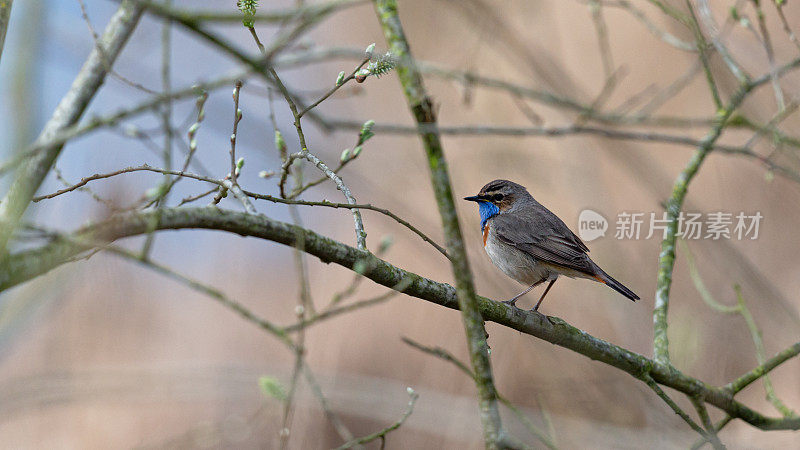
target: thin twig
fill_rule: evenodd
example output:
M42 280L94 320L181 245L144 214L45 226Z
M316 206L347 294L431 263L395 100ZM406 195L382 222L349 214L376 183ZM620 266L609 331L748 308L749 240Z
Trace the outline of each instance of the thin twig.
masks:
M350 190L344 183L342 179L335 173L321 160L309 151L302 128L301 121L297 106L292 97L274 69L268 69L271 75L273 80L283 95L294 117L294 123L301 146L301 151L291 155L284 163L281 170L281 174L279 185L281 196L285 198L285 183L289 168L294 159L304 158L313 164L323 172L327 177L331 179L347 200L348 204L355 204L357 203ZM356 209L352 209L355 228L357 246L361 249L366 249L366 234L360 212Z
M328 400L324 395L317 381L307 365L303 364L303 371L306 381L312 392L319 401L325 415L341 438L345 441L350 441L354 439L353 435L330 406Z
M757 20L761 34L761 41L768 59L770 76L778 110L782 111L785 106L784 96L776 72L777 68L776 64L774 51L762 8L758 0L750 0L756 12Z
M156 91L148 88L141 84L127 78L113 70L111 62L105 57L103 47L100 43L100 37L94 28L88 15L87 9L84 0L78 0L81 11L81 15L91 34L95 47L103 59L104 59L105 69L112 77L116 78L123 83L148 94L160 94Z
M374 126L374 121L369 121L362 124L357 140L352 152L349 152L346 157L340 157L339 163L336 168L332 169L334 173L338 174L346 166L357 159L360 154L356 149L364 145L364 144L369 137L364 135L366 125L371 122L368 130L371 134L371 131ZM307 190L328 180L329 178L323 175L316 180L296 187L285 197L289 199L294 199Z
M733 393L737 393L753 382L757 380L777 367L792 358L800 354L800 340L774 356L750 371L724 386L725 389Z
M247 191L247 195L251 197L277 203L312 206L322 206L334 208L363 209L378 212L387 216L404 226L417 235L424 241L428 243L443 255L449 258L447 250L443 247L434 241L417 228L408 222L387 209L374 206L370 204L361 204L339 203L324 201L307 201L286 199L269 195L259 194Z
M181 200L181 202L176 206L181 206L198 200L203 198L216 192L217 192L218 188L213 188L213 189L206 191L196 195L187 197Z
M247 194L240 188L238 184L234 184L229 177L221 181L222 186L230 191L234 196L242 204L246 211L250 214L257 214L256 210L250 201Z
M304 364L303 360L305 351L305 328L301 328L295 339L297 346L295 353L295 362L290 381L289 393L284 403L284 411L280 433L280 449L287 448L291 431L294 408L293 402L299 376ZM304 255L305 242L303 233L297 233L296 244L293 254L299 287L299 292L295 314L302 323L309 314L316 315L313 299L310 294L310 285ZM301 228L303 223L296 205L290 205L289 210L293 225ZM302 171L296 171L293 175L295 185L302 184ZM257 44L259 43L256 32L250 28Z
M685 73L673 81L654 95L650 100L637 110L635 115L646 117L650 116L653 112L659 109L666 102L673 98L690 84L703 67L702 61L698 59Z
M685 255L690 274L697 290L706 304L713 309L724 314L739 314L744 320L754 344L757 362L763 365L766 361L766 354L762 338L762 334L746 304L739 285L733 285L738 303L734 306L727 306L716 301L706 287L701 277L693 256L688 245L681 239L679 242ZM764 373L761 377L763 382L767 398L779 412L786 417L790 417L796 414L778 398L771 380L768 374Z
M400 419L391 425L379 431L372 434L349 441L338 448L338 450L342 450L351 448L355 446L365 444L378 439L384 440L387 434L399 428L408 418L412 413L416 402L419 396L410 386L407 390L409 397L409 401L405 411L400 418Z
M713 17L708 0L696 0L699 6L698 11L701 19L711 38L713 45L722 58L730 71L740 83L745 83L750 78L734 59L721 39L717 24ZM769 78L772 79L772 74Z
M706 405L702 399L694 397L689 397L698 414L705 430L705 438L711 443L715 450L723 450L726 448L719 439L716 429L710 418Z
M266 23L279 24L305 17L337 11L367 3L368 0L335 0L326 2L311 4L294 8L278 9L260 12L248 17L256 23ZM238 12L230 12L226 9L216 10L201 10L194 7L182 9L170 9L173 14L182 16L187 20L200 23L204 22L215 23L240 23L242 19L242 14Z
M231 166L230 176L231 182L234 186L238 184L237 180L238 176L236 155L235 150L238 131L238 125L242 118L242 112L239 107L239 99L242 82L241 80L237 80L234 85L233 95L234 107L234 111L233 132L230 137L230 168Z
M661 245L654 312L654 354L655 360L663 364L670 364L667 330L667 314L672 276L675 259L675 250L679 215L690 184L708 154L712 151L714 144L723 132L728 120L753 88L753 82L744 82L733 95L727 106L721 112L719 122L705 137L684 170L679 174L674 184L671 197L667 202L666 209L668 221L667 229Z
M588 3L593 23L596 31L599 49L605 78L610 79L615 71L609 38L607 25L603 16L602 3L598 0L589 0Z
M304 319L294 324L284 327L285 331L289 333L301 330L311 325L340 315L382 303L397 295L398 291L391 291L376 297L355 302L343 306L331 308L313 316Z
M110 210L113 211L119 211L119 208L111 201L100 196L87 186L82 187L78 190L84 191L90 195L94 200L102 204ZM65 186L69 187L73 184L66 179L58 166L54 164L52 171L56 178L58 180Z
M46 143L42 152L27 160L27 164L18 171L17 177L0 203L0 220L6 224L0 232L0 253L5 253L7 241L13 233L17 223L27 209L31 200L62 151L63 144L49 144L52 137L76 124L104 81L107 73L106 66L112 64L121 51L136 27L144 10L131 0L123 0L118 9L109 22L98 45L92 51L73 82L68 93L62 98L52 116L43 129L36 141L37 144Z
M661 29L654 23L639 9L635 7L627 0L603 0L600 2L603 6L610 7L614 7L622 9L626 11L641 22L650 33L667 44L684 51L693 52L697 51L696 47L690 42L684 41L672 34ZM598 0L581 0L585 2Z
M232 76L226 76L210 82L200 83L188 88L174 91L168 95L160 95L128 109L121 110L108 116L91 118L84 124L76 124L57 131L45 141L37 141L14 156L0 165L0 175L14 168L27 159L32 158L51 146L62 145L68 141L104 127L109 127L119 124L122 120L134 117L154 109L169 101L195 96L200 92L213 90L229 84L245 75L247 72L238 72Z
M717 434L729 423L732 421L732 416L727 415L715 424L714 425L714 429ZM709 440L707 435L699 439L691 446L691 450L697 450L703 446Z
M493 136L531 136L562 137L576 135L594 135L610 139L639 141L644 142L668 143L686 146L697 147L704 142L700 139L696 139L685 135L669 134L646 131L641 132L574 124L564 126L518 127L482 125L466 126L442 126L436 127L440 134L467 137L474 136L478 137ZM414 134L420 131L426 132L432 130L433 126L421 124L417 127L398 124L375 123L374 131L389 134ZM363 123L355 120L332 120L327 123L334 128L348 130L360 129ZM743 147L715 144L714 149L740 150Z
M645 374L641 379L649 387L682 419L695 431L705 437L706 433L688 414L669 397L653 379L649 374Z
M662 127L693 127L713 125L715 118L700 118L669 116L652 116L644 114L623 115L597 111L588 114L589 106L577 100L537 88L526 86L465 70L446 68L430 62L415 60L416 67L424 74L460 83L466 87L478 86L483 88L502 91L561 109L587 114L589 118L598 123L620 125L648 125ZM276 66L292 67L311 62L343 57L359 59L363 56L363 49L333 47L303 51L286 55L276 60ZM320 124L323 128L327 129L324 119Z
M356 75L363 66L370 61L370 55L367 55L355 69L346 77L340 81L332 88L316 101L308 106L304 109L298 113L298 118L302 118L307 112L313 109L332 95L339 89L350 81L354 79Z
M178 281L188 286L193 289L203 293L214 299L227 308L231 309L247 321L252 323L273 335L290 348L294 348L294 344L288 335L284 330L264 319L257 316L251 311L243 305L231 299L222 292L212 287L190 278L179 273L166 266L156 263L151 260L144 260L139 255L116 246L107 246L103 250L116 255L121 256L134 262L138 263L155 271Z
M696 264L694 257L685 240L679 238L678 242L685 257L691 278L696 289L707 306L721 313L736 313L740 310L738 306L727 306L715 300L703 281Z
M161 73L162 89L165 96L169 97L172 88L171 83L171 31L172 25L169 21L162 24L161 43ZM173 128L172 123L172 100L168 100L162 105L161 118L161 125L163 133L162 154L164 169L172 169ZM152 201L157 203L157 208L163 208L167 202L173 183L170 176L165 176L160 185L158 194ZM155 234L152 230L147 236L141 250L141 259L148 259L155 241ZM172 0L165 0L164 4L168 7L172 5ZM84 3L81 1L82 9Z
M755 321L750 311L747 307L739 285L733 285L737 298L739 313L745 321L750 332L755 347L758 364L764 364L766 361L766 353L762 338L762 334ZM774 389L771 379L768 374L764 374L762 378L767 399L778 411L786 417L793 417L797 414L786 406L778 397Z
M290 205L319 206L334 208L357 209L371 210L386 215L407 228L416 234L435 248L446 257L448 257L447 251L417 228L389 210L369 204L360 204L338 203L323 201L318 202L298 200L291 200L243 190L239 190L240 195L272 202ZM50 194L34 197L31 201L36 202L53 198L78 189L95 180L105 179L132 172L146 171L189 178L214 184L223 187L227 184L232 187L229 180L220 180L188 172L156 168L146 164L140 166L130 167L107 173L93 175L82 178L79 182ZM205 193L202 197L209 194Z
M329 306L322 312L318 314L314 312L307 318L302 318L299 322L284 328L287 332L292 332L304 329L314 323L328 319L342 314L360 309L381 303L389 299L402 291L409 286L412 280L407 278L403 278L398 285L392 286L390 291L377 297L356 302L339 307L336 306L338 302L336 297L343 298L344 296L340 294L335 295ZM351 286L353 291L360 280L365 277L357 273ZM370 270L366 266L363 270Z
M775 1L771 2L776 8L778 14L780 18L783 28L785 32L789 37L790 41L793 42L798 49L800 49L800 42L795 34L791 28L783 12L783 7L785 6L785 2Z
M523 423L530 433L548 448L553 449L557 448L553 439L553 432L547 433L544 432L534 425L524 413L505 397L498 393L498 400L512 412L518 420ZM432 355L454 365L469 377L474 379L474 375L468 366L446 350L440 347L429 347L415 341L407 337L401 337L402 341L406 344L425 353Z
M707 43L701 29L695 14L694 9L690 0L686 0L686 4L689 14L691 28L696 40L696 44L699 54L699 61L701 62L712 97L716 109L718 110L723 107L723 102L720 96L718 88L711 69L709 58L707 51Z

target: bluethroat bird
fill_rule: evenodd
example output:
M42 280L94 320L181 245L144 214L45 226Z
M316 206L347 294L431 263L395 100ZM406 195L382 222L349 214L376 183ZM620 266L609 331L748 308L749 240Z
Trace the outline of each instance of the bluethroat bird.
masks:
M586 245L553 213L534 199L524 186L505 180L494 180L483 187L477 195L463 198L478 203L484 247L492 262L511 278L529 287L505 303L515 307L516 300L544 281L550 281L532 311L537 310L548 292L560 275L576 278L585 278L603 283L634 302L640 297L606 273L588 257Z

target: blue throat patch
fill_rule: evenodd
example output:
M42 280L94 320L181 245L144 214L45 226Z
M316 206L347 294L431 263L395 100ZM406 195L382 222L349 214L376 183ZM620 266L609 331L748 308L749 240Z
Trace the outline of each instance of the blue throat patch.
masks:
M500 212L498 207L492 203L483 201L479 201L479 211L481 219L481 230L483 231L488 220L496 215Z

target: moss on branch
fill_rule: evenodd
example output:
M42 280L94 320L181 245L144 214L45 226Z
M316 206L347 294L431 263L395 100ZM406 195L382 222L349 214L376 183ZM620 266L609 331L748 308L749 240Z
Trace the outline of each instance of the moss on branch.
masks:
M126 213L106 221L84 227L72 234L63 236L39 248L10 255L0 271L0 290L4 290L41 275L85 252L117 239L145 234L151 230L154 215L160 214L157 230L203 229L224 231L250 237L255 237L295 247L302 241L302 250L326 263L334 263L352 270L365 268L363 275L377 283L415 297L455 310L460 309L455 288L397 267L366 251L359 250L309 230L262 216L223 210L213 207L171 208L155 211ZM736 401L734 395L750 383L800 352L800 341L725 387L714 387L686 375L669 365L658 363L641 355L595 337L558 318L521 310L478 296L478 307L483 318L571 350L624 371L639 379L648 374L655 382L701 399L733 416L763 430L787 429L800 430L800 418L775 418L767 417Z
M427 156L431 182L442 222L449 256L456 286L456 293L463 320L474 378L478 393L484 439L487 448L503 448L505 439L500 417L497 394L494 384L484 322L479 305L456 211L447 162L440 139L432 103L426 92L420 71L416 66L397 11L397 2L393 0L374 0L375 9L391 53L398 62L397 73L409 107L417 125L423 148Z

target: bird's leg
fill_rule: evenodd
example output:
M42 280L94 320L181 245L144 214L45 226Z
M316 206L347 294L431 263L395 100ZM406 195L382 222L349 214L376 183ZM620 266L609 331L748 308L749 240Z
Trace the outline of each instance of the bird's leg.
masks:
M541 297L536 304L532 311L538 311L538 309L543 300L548 292L556 281L556 278L553 278L548 285L543 293Z
M527 293L535 287L545 281L546 280L542 280L534 283L523 291L509 300L501 302L511 306L515 306L515 302L518 301L516 300Z

